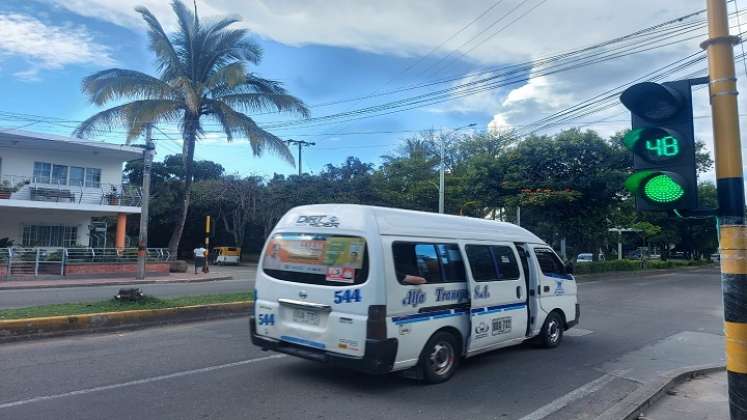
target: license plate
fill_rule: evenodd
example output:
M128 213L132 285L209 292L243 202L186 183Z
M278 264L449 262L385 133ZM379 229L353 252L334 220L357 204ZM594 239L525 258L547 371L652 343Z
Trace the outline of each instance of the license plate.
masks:
M317 326L320 324L320 316L318 312L311 311L299 309L294 309L293 314L293 318L294 322L300 323Z

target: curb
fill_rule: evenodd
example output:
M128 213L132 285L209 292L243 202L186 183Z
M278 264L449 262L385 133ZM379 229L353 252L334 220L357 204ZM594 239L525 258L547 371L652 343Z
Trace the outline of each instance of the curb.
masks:
M84 334L127 329L136 329L167 324L192 322L223 318L244 316L249 314L251 302L226 303L188 306L173 308L139 310L34 318L11 320L0 320L0 343L75 334Z
M623 271L613 271L594 273L582 274L574 275L578 284L603 282L628 280L638 278L653 277L661 275L677 274L679 272L696 270L712 267L709 265L701 265L697 266L689 266L673 269L669 268L665 269L654 269Z
M52 284L20 286L4 286L0 282L0 290L22 290L37 289L60 288L85 287L113 286L126 285L130 285L134 286L138 285L157 284L173 284L196 283L201 283L225 280L232 280L234 279L232 275L223 276L206 278L171 280L145 280L141 281L133 280L125 280L103 283L98 283L62 284L56 285Z
M660 377L652 383L644 385L610 408L597 417L597 420L635 420L643 416L645 410L650 407L668 391L686 380L697 375L705 374L723 370L726 366L723 364L709 364L711 365L693 366L674 370Z

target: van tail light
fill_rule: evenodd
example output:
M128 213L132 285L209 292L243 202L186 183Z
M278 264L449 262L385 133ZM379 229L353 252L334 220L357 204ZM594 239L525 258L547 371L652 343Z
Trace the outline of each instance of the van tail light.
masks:
M369 339L378 339L382 340L387 338L386 309L386 305L370 305L368 308L367 331L366 337Z

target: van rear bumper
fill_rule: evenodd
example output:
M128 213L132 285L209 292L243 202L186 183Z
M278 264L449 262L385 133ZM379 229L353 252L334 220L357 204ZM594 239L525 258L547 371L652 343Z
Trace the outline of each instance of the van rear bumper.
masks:
M253 344L265 350L270 350L332 365L338 367L355 370L371 374L385 374L391 372L393 368L398 346L397 338L391 338L382 340L366 339L364 358L359 358L313 348L257 335L255 322L252 316L250 320L251 339Z

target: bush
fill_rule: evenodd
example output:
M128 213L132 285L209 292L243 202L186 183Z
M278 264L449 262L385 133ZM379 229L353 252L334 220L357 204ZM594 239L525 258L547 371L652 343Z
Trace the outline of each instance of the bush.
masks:
M577 264L574 267L575 274L586 274L606 272L627 271L637 271L641 270L641 265L639 260L623 260L598 261L589 263ZM693 260L689 261L675 260L662 261L660 260L647 260L645 269L666 269L689 266L696 266L710 264L708 260Z

